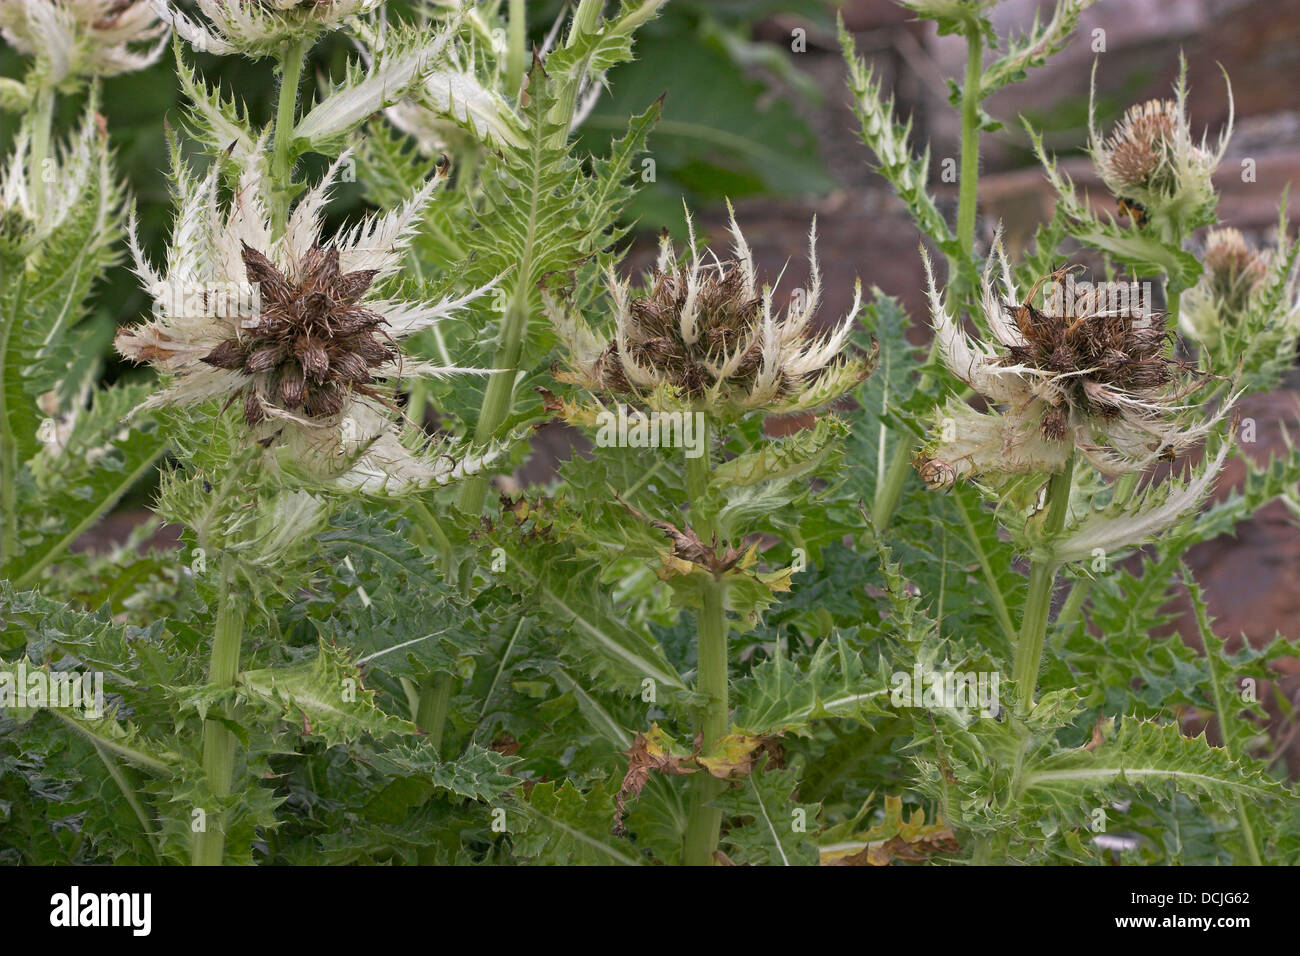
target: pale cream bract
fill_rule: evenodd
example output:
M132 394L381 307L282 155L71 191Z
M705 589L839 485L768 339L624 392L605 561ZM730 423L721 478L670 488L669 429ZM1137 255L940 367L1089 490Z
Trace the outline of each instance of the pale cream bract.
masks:
M1032 351L1026 335L1010 316L1020 301L1000 240L989 258L981 286L981 313L991 338L972 340L952 315L937 288L928 255L925 262L933 326L944 363L960 379L990 402L988 411L979 411L954 396L939 412L932 438L916 461L920 476L933 487L950 485L960 478L982 476L995 481L1013 476L1057 472L1075 451L1102 473L1113 476L1141 471L1159 459L1177 454L1205 436L1233 405L1231 399L1207 420L1196 420L1182 400L1195 386L1173 374L1156 374L1168 362L1155 349L1167 339L1157 317L1135 312L1121 315L1097 302L1068 324L1086 335L1092 322L1115 340L1105 343L1116 355L1118 368L1091 367L1077 358L1060 366L1014 359Z
M378 298L369 282L357 301L321 305L383 317L382 336L394 344L390 357L367 370L376 387L347 387L337 412L312 415L302 407L288 407L264 371L249 367L220 368L211 361L217 347L248 340L267 316L231 308L231 301L250 290L249 249L268 260L289 284L303 281L305 266L324 249L337 250L337 271L364 274L376 283L398 271L416 219L441 181L436 175L400 208L370 217L328 241L321 238L321 218L334 179L349 157L345 152L292 209L283 236L273 236L268 211L267 187L256 165L248 167L229 203L219 200L217 170L203 180L181 172L178 218L164 269L157 272L142 253L133 223L129 238L137 275L156 299L155 318L119 333L116 347L126 358L151 364L170 378L166 387L141 406L187 405L216 398L256 403L257 414L249 416L251 437L278 450L281 459L311 474L374 491L450 481L478 463L450 459L403 441L400 421L388 393L376 393L382 381L479 371L406 360L395 344L449 316L489 289L491 284L454 299L417 303Z
M251 56L274 56L286 42L292 40L310 40L321 33L339 29L348 18L380 9L384 0L196 0L196 5L203 17L191 20L173 0L150 0L156 12L195 50L220 55L239 53Z
M0 34L19 52L34 56L48 83L57 87L70 78L109 76L144 69L158 60L166 43L168 27L147 0L3 0L0 4Z

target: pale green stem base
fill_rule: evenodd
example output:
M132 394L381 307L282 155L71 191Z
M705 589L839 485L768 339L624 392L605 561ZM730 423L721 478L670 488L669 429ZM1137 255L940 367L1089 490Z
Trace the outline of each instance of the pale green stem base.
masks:
M701 753L708 754L728 731L729 707L729 690L726 600L727 581L715 578L704 587L701 609L697 618L697 654L698 664L696 690L705 700L700 727ZM683 864L688 865L713 865L718 845L722 812L708 805L725 789L725 783L701 771L692 780L692 798L683 844ZM711 542L717 529L714 518L703 504L708 488L711 465L711 426L706 413L702 441L705 452L699 458L686 458L686 481L692 527L704 542Z
M1020 696L1017 712L1022 716L1031 711L1045 641L1052 596L1059 564L1050 556L1034 559L1031 565L1028 595L1013 667L1013 674ZM1068 511L1068 503L1073 471L1072 456L1060 472L1052 477L1048 486L1044 532L1049 537L1058 534L1063 527Z
M499 370L492 375L487 388L475 431L475 441L483 445L493 438L508 414L512 404L513 390L522 353L522 346L528 318L527 292L521 286L507 307L492 367ZM467 478L463 483L458 503L461 512L471 515L478 515L486 497L489 479L485 473ZM522 263L521 270L530 268L529 263Z
M443 672L435 675L430 682L421 689L415 722L418 727L426 732L435 749L440 751L445 730L453 687L453 679L451 674Z
M296 120L298 90L304 63L306 44L304 40L295 40L286 44L280 59L281 84L278 97L273 145L270 166L270 177L273 185L272 220L272 236L278 237L283 235L287 222L291 194L292 152L292 135Z
M233 559L225 557L221 569L222 578L209 671L209 683L218 687L233 687L237 677L244 624L242 601L236 591ZM220 721L209 719L203 725L203 769L210 788L217 797L227 797L231 794L236 741L234 734ZM194 865L221 865L224 857L226 822L216 808L204 808L206 812L206 830L195 835L192 860Z
M701 725L701 753L710 753L728 730L729 699L727 637L728 629L725 608L726 581L717 579L705 588L698 620L698 671L696 691L706 699ZM692 798L683 845L683 864L690 866L713 865L719 842L721 811L708 805L725 789L725 782L701 770L692 780Z

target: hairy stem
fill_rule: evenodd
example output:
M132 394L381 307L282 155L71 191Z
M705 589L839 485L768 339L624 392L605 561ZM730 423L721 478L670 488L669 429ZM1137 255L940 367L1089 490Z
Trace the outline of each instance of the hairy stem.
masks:
M272 236L281 236L287 223L289 202L292 194L291 183L292 163L292 135L296 120L298 88L303 68L307 42L301 39L287 42L278 61L281 80L275 122L273 148L270 165L270 176L274 189L272 215Z
M18 532L17 484L20 467L17 438L14 433L10 416L12 412L7 403L8 388L6 376L17 373L17 368L10 369L6 362L10 338L17 323L23 304L25 289L25 276L21 270L16 279L12 314L0 313L0 559L7 562L16 556Z
M490 441L509 413L529 315L528 294L524 278L520 278L504 314L492 367L496 370L492 375L486 390L474 434L476 442L483 444ZM486 495L489 478L485 473L467 478L463 483L458 505L465 514L476 515L481 511ZM531 261L520 263L519 276L527 276L531 271Z
M1030 587L1017 646L1012 675L1020 695L1018 713L1023 716L1031 710L1045 639L1051 601L1059 564L1049 555L1032 560L1030 574ZM1060 472L1051 477L1047 491L1046 514L1043 527L1044 535L1049 538L1059 533L1063 527L1067 515L1074 461L1071 455Z
M427 733L435 750L440 752L453 688L453 679L451 673L439 672L421 689L415 720L416 725Z
M46 83L40 85L36 93L30 156L31 198L33 217L39 221L45 203L47 184L44 179L46 160L49 156L55 99L55 91L53 86Z
M711 752L727 731L729 703L727 636L728 626L725 609L726 581L720 578L706 584L703 594L703 605L698 615L698 668L696 692L706 699L700 730L702 754ZM718 845L722 812L708 805L725 789L725 783L705 771L695 775L692 781L693 792L683 847L683 864L691 866L712 865Z
M526 16L524 0L509 0L506 72L506 92L511 96L518 96L523 73L526 49Z
M566 117L566 121L556 131L550 145L558 148L563 145L568 136L572 117L576 111L580 89L580 78L576 76L561 86L557 92L556 115ZM579 37L594 32L599 25L604 0L581 0L571 22L566 45L572 47Z
M701 753L709 753L728 730L729 697L726 600L727 580L718 577L705 584L702 596L702 606L697 615L697 673L696 692L706 699L699 730ZM712 865L718 844L722 812L709 806L726 785L707 773L699 773L692 781L693 791L683 846L683 863L687 865ZM706 542L712 540L716 532L716 523L704 500L708 490L711 465L709 420L704 413L702 430L704 454L694 458L686 457L686 481L692 529Z
M234 559L226 555L222 561L219 601L209 667L209 683L217 687L232 687L236 682L244 625L244 603L237 592ZM209 788L217 797L224 798L231 794L236 738L226 725L215 719L207 719L203 726L202 762ZM195 836L192 861L194 865L220 865L224 858L226 821L216 808L207 808L206 829Z
M967 37L968 48L965 79L961 99L961 142L957 236L962 251L968 259L972 253L974 242L979 164L979 110L982 74L982 37L976 28Z
M897 443L890 463L877 483L872 508L872 520L878 532L882 532L889 522L898 505L907 479L912 467L911 461L912 443L907 435L902 435Z
M1092 587L1093 581L1089 578L1080 577L1074 581L1060 610L1056 622L1058 631L1072 626L1079 616Z

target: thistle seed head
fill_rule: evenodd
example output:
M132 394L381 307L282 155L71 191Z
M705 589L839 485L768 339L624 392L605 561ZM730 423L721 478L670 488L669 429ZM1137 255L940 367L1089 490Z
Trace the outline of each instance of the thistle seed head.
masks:
M815 250L815 228L810 234L810 278L808 290L796 290L784 312L774 309L772 289L758 285L752 254L732 214L733 257L706 261L697 249L689 217L690 246L686 257L678 258L667 236L662 237L658 264L637 293L611 273L608 280L615 309L614 335L602 339L576 316L551 308L552 317L570 353L570 372L559 377L595 392L625 397L660 409L704 409L719 420L732 420L752 411L779 413L823 408L870 374L875 356L848 356L846 345L860 301L860 288L849 315L827 334L814 331L811 324L820 303L821 285Z
M247 170L228 202L220 198L217 167L205 178L179 175L179 203L190 221L175 231L162 275L143 256L133 230L129 238L137 272L156 301L154 319L119 331L115 345L126 358L151 364L168 377L167 385L140 408L224 400L227 406L240 399L250 438L269 450L267 455L313 477L384 491L450 481L483 463L435 452L421 436L404 432L394 397L394 379L485 371L404 359L397 343L452 314L496 284L492 282L458 298L432 302L408 302L376 296L375 284L398 271L416 219L439 183L435 176L404 205L370 218L324 242L319 233L330 188L349 157L346 151L317 185L307 190L291 211L282 236L273 235L269 219L269 186L256 166ZM230 307L229 290L256 289L252 308Z
M1109 136L1102 136L1095 124L1095 99L1090 103L1089 152L1100 179L1118 200L1135 228L1161 228L1172 223L1182 233L1212 220L1216 198L1212 177L1226 150L1233 126L1231 88L1228 89L1228 118L1214 149L1203 134L1198 143L1193 138L1188 117L1184 62L1173 99L1154 99L1128 108Z
M352 391L374 398L372 371L397 358L397 348L382 340L380 327L387 324L385 317L358 304L375 277L375 269L340 273L338 249L313 245L304 256L298 281L292 281L277 269L266 256L244 243L242 256L249 282L260 290L261 313L203 357L201 361L216 368L243 372L250 380L242 390L245 421L253 427L265 418L264 405L268 402L312 420L338 415Z
M1002 365L1034 370L1044 379L1054 380L1058 386L1050 393L1042 424L1043 437L1056 441L1065 440L1070 418L1093 416L1111 420L1123 414L1127 396L1147 400L1172 380L1171 360L1164 355L1172 334L1150 315L1130 306L1109 311L1096 293L1083 296L1076 307L1061 315L1035 308L1031 297L1020 303L1003 301L1002 306L1020 333L1023 342L1011 343L996 361ZM1065 273L1064 269L1051 277L1059 280Z
M989 411L980 413L955 397L941 411L938 431L913 464L931 487L949 486L959 478L978 475L1001 477L1057 471L1076 452L1106 475L1140 471L1157 460L1174 455L1204 435L1234 404L1224 401L1214 419L1196 422L1182 400L1204 381L1203 377L1181 374L1184 367L1170 356L1172 337L1161 321L1128 297L1096 286L1072 299L1052 296L1040 307L1034 304L1037 291L1048 279L1061 279L1067 269L1042 278L1023 298L1017 292L999 240L982 279L982 310L991 338L971 340L948 310L936 288L928 257L926 263L933 322L947 367L988 401ZM993 281L995 267L1000 273L1000 284Z
M647 291L631 300L621 337L611 341L598 361L595 372L601 388L612 393L626 393L634 390L623 370L622 353L638 366L656 369L665 381L691 398L700 398L720 383L718 358L734 353L742 343L746 346L731 371L730 384L745 389L752 387L762 361L761 344L754 332L762 316L762 298L750 293L740 264L731 260L703 268L695 289L672 273L655 270ZM695 310L692 339L688 341L681 318L690 308ZM786 394L790 383L781 381L777 394Z

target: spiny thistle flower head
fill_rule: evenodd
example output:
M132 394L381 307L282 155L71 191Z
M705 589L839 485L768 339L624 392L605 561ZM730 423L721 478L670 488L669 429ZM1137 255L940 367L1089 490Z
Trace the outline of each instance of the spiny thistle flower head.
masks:
M1221 339L1224 324L1233 325L1243 320L1253 298L1269 278L1271 259L1269 251L1254 249L1237 229L1225 227L1208 230L1204 239L1202 261L1204 270L1196 285L1184 294L1179 316L1180 328L1188 336L1207 348L1214 348Z
M1268 273L1269 253L1252 248L1238 230L1229 227L1209 230L1206 235L1204 256L1205 278L1212 291L1227 303L1239 307L1264 280Z
M197 6L205 20L193 20L178 10L172 0L149 0L157 12L194 50L221 55L240 53L254 57L275 55L288 40L305 40L309 43L321 33L338 29L350 18L382 7L382 0L197 0Z
M1066 275L1066 269L1042 278L1022 299L1017 292L999 240L983 276L981 310L993 340L971 340L949 312L936 288L928 256L925 261L934 329L947 367L990 402L990 411L979 412L954 398L941 411L938 432L915 461L920 475L933 487L948 485L965 476L1001 477L1058 471L1075 451L1105 475L1140 471L1158 459L1174 455L1202 437L1233 403L1227 401L1212 421L1192 421L1182 400L1202 383L1201 378L1182 374L1182 366L1169 355L1173 340L1160 321L1132 297L1096 286L1062 302L1059 292L1040 309L1033 303L1041 285ZM992 278L995 265L1000 268L1001 290Z
M686 217L690 239L687 255L678 258L667 235L662 238L657 266L637 292L610 270L608 280L615 311L615 334L605 344L579 320L561 316L555 321L570 353L570 372L559 377L596 393L629 398L658 410L701 409L726 422L753 411L780 413L822 408L868 376L875 357L847 357L844 352L860 302L860 287L847 317L828 333L818 334L811 326L821 300L821 280L815 252L815 224L810 233L810 289L798 291L783 313L774 307L772 288L759 285L750 249L732 213L733 259L702 256L696 246L693 223Z
M142 406L185 405L216 398L239 403L251 437L302 471L366 488L395 488L450 480L464 466L403 442L390 379L473 371L406 360L398 343L449 315L491 287L482 287L460 298L412 304L376 296L374 285L397 271L414 222L441 179L435 176L401 208L367 220L328 241L320 236L322 212L346 152L293 209L282 237L271 235L265 182L257 166L249 166L228 206L218 200L218 169L204 180L179 172L181 203L165 272L159 275L142 255L132 226L130 241L137 273L156 298L155 319L120 332L115 345L124 356L169 374L171 383Z
M1209 147L1205 133L1198 142L1193 139L1187 112L1184 62L1173 99L1155 99L1130 107L1108 136L1102 137L1095 124L1094 104L1090 101L1089 150L1094 166L1106 187L1120 200L1122 210L1135 220L1135 225L1146 225L1148 221L1173 221L1188 229L1212 220L1216 198L1212 178L1226 150L1233 126L1232 88L1228 87L1229 115L1216 149Z
M110 76L142 69L157 61L165 45L168 28L147 0L4 0L0 5L0 33L18 52L34 56L45 80L56 87L82 77Z
M246 325L236 337L224 340L201 359L214 368L243 372L251 380L243 391L244 418L250 427L263 422L268 404L317 420L339 413L349 392L378 397L371 387L372 372L397 358L397 349L380 338L385 317L359 304L377 274L374 269L341 273L339 247L312 245L286 276L264 254L241 242L244 267L249 282L258 287L262 308L257 322Z

